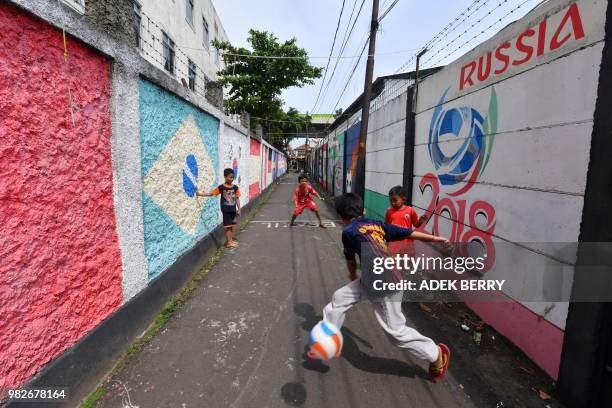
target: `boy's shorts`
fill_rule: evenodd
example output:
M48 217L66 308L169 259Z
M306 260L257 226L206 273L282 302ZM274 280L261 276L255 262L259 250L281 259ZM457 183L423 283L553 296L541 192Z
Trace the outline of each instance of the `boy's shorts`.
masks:
M223 219L223 224L224 228L230 228L237 225L237 212L227 212L223 211L222 213Z
M297 205L293 215L295 216L299 216L306 208L310 209L311 211L315 211L317 208L316 204L312 201L308 201Z

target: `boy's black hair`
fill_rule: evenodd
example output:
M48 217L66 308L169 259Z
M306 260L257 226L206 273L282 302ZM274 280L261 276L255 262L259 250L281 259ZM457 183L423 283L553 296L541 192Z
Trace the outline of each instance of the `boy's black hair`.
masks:
M224 175L224 177L226 177L231 174L234 175L234 170L231 168L226 168L223 173Z
M308 177L304 174L300 174L298 177L298 182L300 182L304 179L306 179L307 181Z
M397 196L406 199L408 195L407 194L406 190L401 186L397 185L398 186L393 187L390 189L388 194L390 197Z
M362 198L358 195L353 193L346 193L335 199L335 208L340 217L344 219L350 219L362 216L364 212L364 206Z

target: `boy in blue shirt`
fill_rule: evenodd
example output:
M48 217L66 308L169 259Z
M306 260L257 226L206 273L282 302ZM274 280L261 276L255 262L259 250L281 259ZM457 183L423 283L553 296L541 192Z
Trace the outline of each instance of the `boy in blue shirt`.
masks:
M387 255L387 242L402 240L408 238L415 240L444 243L449 246L449 241L445 238L427 234L365 218L362 198L355 194L349 193L337 198L335 204L336 210L342 219L344 226L342 236L350 283L335 291L331 302L323 309L323 320L331 323L339 329L343 325L347 311L366 297L371 301L378 323L389 335L395 339L399 347L404 348L417 357L429 362L429 371L434 380L441 380L446 375L450 357L450 349L444 343L436 343L413 328L406 326L406 319L402 311L402 291L390 292L377 292L373 287L374 280L381 279L384 275L374 275L371 261L374 257ZM399 281L400 275L390 270L386 277L388 281ZM361 276L358 280L355 255L359 256L361 263Z
M198 188L195 195L200 196L207 197L220 195L220 208L222 215L225 232L226 240L225 246L228 248L234 248L238 246L238 242L233 239L233 229L237 224L237 219L240 215L240 191L237 185L233 184L234 178L234 170L230 168L226 168L224 171L224 175L225 183L218 186L210 193L200 191Z

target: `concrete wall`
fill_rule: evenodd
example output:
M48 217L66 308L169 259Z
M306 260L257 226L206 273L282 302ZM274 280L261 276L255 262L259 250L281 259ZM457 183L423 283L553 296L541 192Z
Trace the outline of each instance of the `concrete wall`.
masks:
M218 173L218 142L219 130L220 121L146 80L140 80L140 96L142 171L145 254L148 262L149 277L153 278L175 262L178 257L212 230L219 223L218 198L196 198L195 191L198 186L203 191L209 191L219 183L222 173Z
M423 229L459 242L479 241L488 251L488 264L514 265L515 274L505 287L503 302L468 302L485 321L511 340L555 379L558 373L568 307L568 303L539 301L550 288L543 285L547 266L558 264L559 258L570 264L575 261L575 253L560 254L546 243L578 242L583 208L597 88L600 81L599 69L604 41L604 27L607 2L602 0L549 0L420 84L416 112L413 174L404 174L406 127L406 93L379 106L378 101L371 114L366 151L366 210L369 216L382 218L388 205L387 191L394 185L401 185L405 176L412 179L413 206L419 214L427 212L431 217ZM347 191L351 191L351 155L359 129L352 116L320 145L350 125L346 132L347 154ZM562 297L569 298L573 277L571 268L554 282ZM312 169L321 167L320 147L311 154ZM493 267L487 271L489 278L500 278L500 270ZM496 244L505 245L504 251L495 251Z
M150 320L220 241L219 198L195 199L194 186L210 191L220 180L222 166L237 164L239 188L244 189L243 202L256 199L263 189L258 184L263 177L259 142L249 138L249 132L206 101L203 96L188 91L172 77L143 59L133 43L121 35L111 36L100 30L98 22L55 1L24 0L0 3L1 40L0 58L0 133L7 139L0 148L2 164L0 208L0 317L0 400L8 389L29 383L44 384L60 370L76 399L83 395L83 382L92 387L126 345L145 329ZM277 159L276 176L283 174L283 154L268 146ZM67 53L64 48L62 28L66 31Z
M434 214L425 228L458 241L481 240L494 256L494 245L498 242L523 243L510 254L511 259L497 259L497 264L515 262L517 276L505 290L507 302L469 304L486 321L512 340L553 377L557 377L568 303L546 303L526 300L535 299L545 266L552 256L541 242L577 242L579 233L603 38L606 1L549 1L420 84L417 110L413 197L415 207ZM493 267L488 276L495 278L497 270ZM571 287L571 281L562 282L567 291Z
M113 173L111 157L110 66L105 56L77 42L69 41L69 60L64 61L61 31L4 2L0 6L0 21L2 25L0 55L0 132L3 140L0 152L2 167L0 181L0 316L0 390L24 383L43 365L54 359L122 304L122 267L113 204Z
M353 191L352 188L356 175L356 169L359 150L359 142L360 122L357 122L347 129L345 141L346 145L345 168L346 168L345 187L347 193Z
M219 169L219 173L221 179L225 168L230 168L234 169L235 179L234 183L239 187L241 193L240 201L241 205L246 205L249 200L250 161L250 137L239 132L226 124L224 127L223 134L220 139L219 148L220 162ZM222 178L219 182L223 182Z
M251 200L257 197L260 193L262 184L261 180L262 158L262 149L261 144L258 140L254 139L250 139L250 146L249 169L249 199Z
M406 92L399 96L389 101L383 106L371 114L370 118L366 150L367 154L366 158L365 191L364 201L368 215L378 218L383 220L386 211L389 206L388 193L391 187L403 184L404 147L405 143Z

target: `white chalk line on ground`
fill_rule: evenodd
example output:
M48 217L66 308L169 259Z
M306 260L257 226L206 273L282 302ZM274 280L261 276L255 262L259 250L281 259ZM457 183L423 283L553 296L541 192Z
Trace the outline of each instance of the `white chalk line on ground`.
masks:
M257 222L257 224L265 225L269 228L283 228L304 227L318 227L319 223L315 221L314 222L300 221L296 221L294 226L292 227L289 224L291 223L288 221L278 221L280 222L272 221L267 222ZM339 225L332 221L323 221L323 225L328 228L335 228Z
M269 228L286 228L290 227L290 220L284 221L251 221L251 223L265 225ZM314 226L318 227L319 223L315 220L310 222L306 221L295 221L295 227ZM338 226L337 222L331 221L324 221L323 225L329 228L334 228Z

